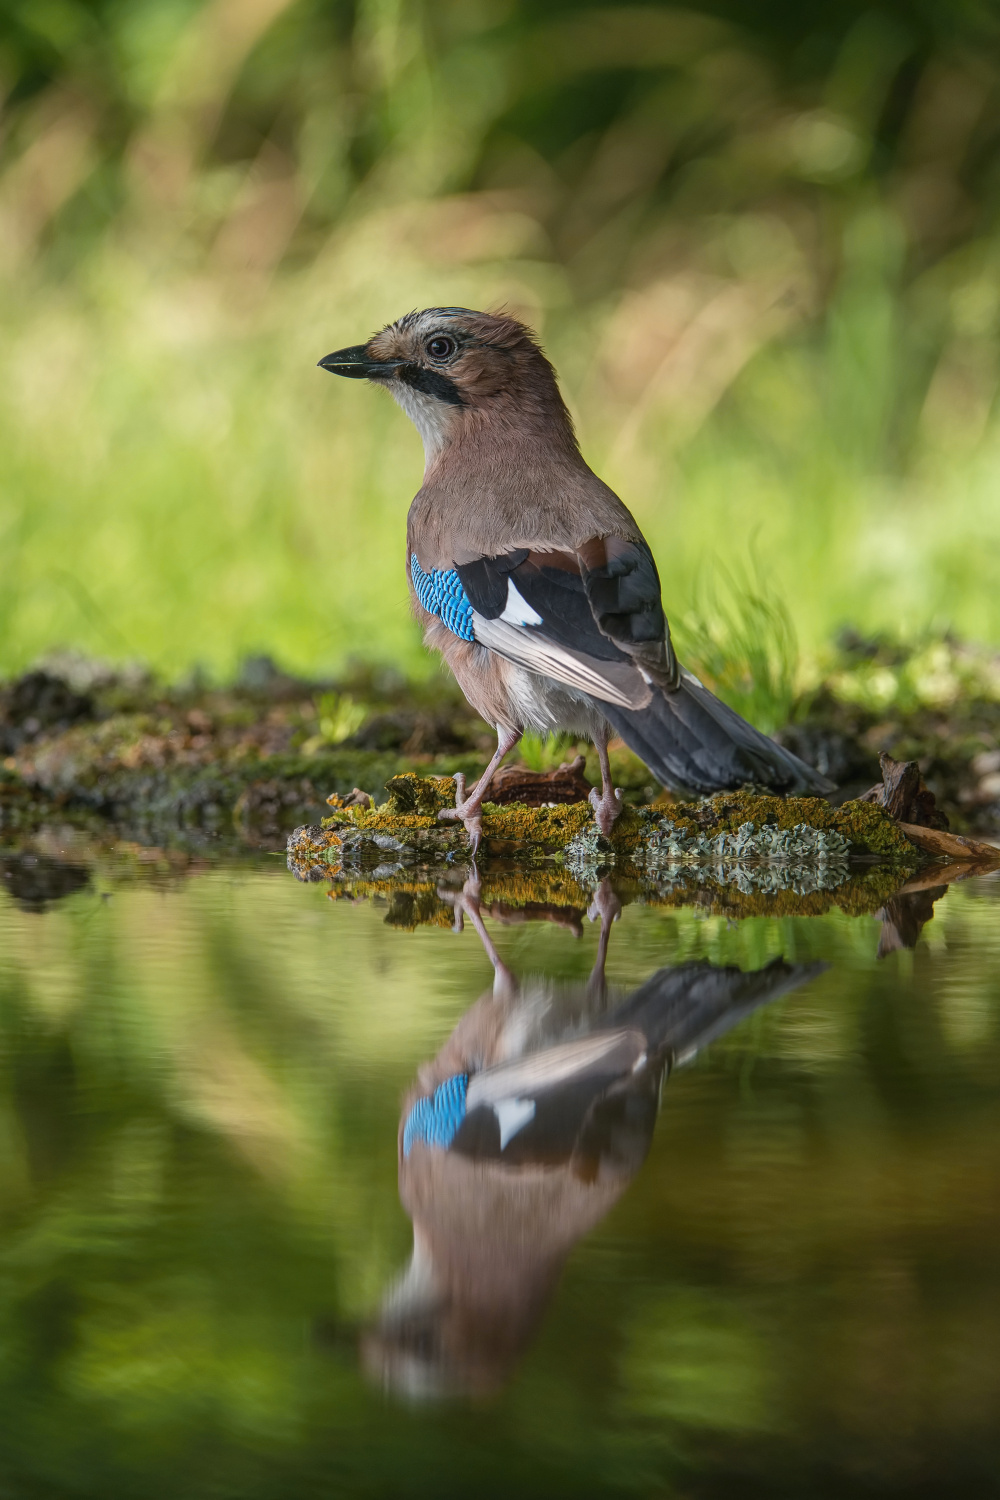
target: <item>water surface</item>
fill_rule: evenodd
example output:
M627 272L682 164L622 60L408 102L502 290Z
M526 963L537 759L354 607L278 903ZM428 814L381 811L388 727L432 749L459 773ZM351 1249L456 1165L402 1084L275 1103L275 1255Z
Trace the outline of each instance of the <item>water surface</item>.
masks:
M0 906L0 1206L0 1476L10 1495L309 1497L316 1495L908 1495L994 1492L1000 1445L1000 879L972 879L947 888L912 948L887 952L880 920L843 914L731 920L691 907L627 906L608 932L606 990L594 976L603 924L465 919L464 927L387 925L385 903L328 899L326 886L296 883L274 856L193 860L125 847L96 862L52 836L49 866L8 860ZM400 1126L440 1081L496 1060L497 1015L538 1050L597 1035L591 1069L635 994L656 975L677 1003L625 1087L537 1098L502 1148L499 1125L402 1152ZM688 982L707 973L731 995L713 1039ZM760 971L778 959L773 999L718 970ZM675 1044L685 1015L693 1026L694 1056ZM425 1253L413 1270L414 1216Z

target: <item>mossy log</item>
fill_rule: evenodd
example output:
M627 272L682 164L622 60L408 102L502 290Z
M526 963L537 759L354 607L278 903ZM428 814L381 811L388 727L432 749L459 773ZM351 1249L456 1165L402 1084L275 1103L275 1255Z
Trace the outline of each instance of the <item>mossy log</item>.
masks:
M598 834L587 802L534 806L518 803L484 804L480 858L518 856L529 859L556 855L639 862L726 858L820 863L861 858L895 861L916 866L922 857L891 816L875 803L849 802L836 809L822 798L783 798L747 789L689 803L665 799L653 806L625 808L607 840ZM439 821L439 812L454 804L454 779L401 774L386 782L387 800L378 806L348 805L340 795L328 798L332 813L311 836L325 847L348 852L369 849L447 861L468 853L468 842L461 824ZM305 831L297 830L293 837L301 845Z
M746 789L693 803L663 800L652 807L626 808L607 841L597 833L588 803L536 807L486 804L478 863L482 910L506 922L540 916L578 930L599 882L610 874L618 899L667 906L696 904L704 910L737 918L755 915L818 915L835 906L852 915L877 914L927 860L880 805L853 801L835 809L821 798L784 799ZM332 812L321 824L297 828L288 841L288 866L301 880L329 882L331 898L373 897L386 903L388 923L408 927L424 924L451 925L455 892L470 869L469 845L462 825L438 820L438 811L454 803L452 778L402 775L390 779L382 805L346 805L343 797L330 797Z

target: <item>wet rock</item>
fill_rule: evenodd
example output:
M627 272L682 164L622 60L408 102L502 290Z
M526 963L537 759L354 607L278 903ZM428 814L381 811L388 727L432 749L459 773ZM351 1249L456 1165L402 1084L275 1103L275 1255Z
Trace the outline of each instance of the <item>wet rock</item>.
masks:
M85 866L56 860L42 855L29 852L0 858L0 884L22 909L40 913L45 911L49 905L83 889L90 883L90 872Z
M0 699L0 749L6 755L11 755L23 745L36 739L44 733L58 732L95 717L95 704L90 694L77 692L63 679L43 670L29 671L9 686Z
M319 881L328 878L340 868L342 862L343 840L335 830L316 825L303 825L294 829L288 838L286 847L288 868L298 879L306 882Z

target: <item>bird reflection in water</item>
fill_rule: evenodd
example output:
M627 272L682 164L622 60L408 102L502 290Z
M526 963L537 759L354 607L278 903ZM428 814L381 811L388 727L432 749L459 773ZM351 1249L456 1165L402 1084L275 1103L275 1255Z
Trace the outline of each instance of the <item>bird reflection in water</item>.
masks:
M571 984L515 976L500 959L482 920L475 880L452 899L458 928L465 917L474 926L494 967L494 986L464 1015L434 1060L421 1066L417 1083L403 1103L398 1150L400 1198L413 1224L414 1248L409 1266L384 1297L377 1321L362 1337L362 1363L373 1381L410 1398L489 1394L501 1388L538 1327L564 1262L577 1241L596 1226L626 1189L648 1153L666 1075L761 1005L793 990L826 967L775 962L752 974L699 961L660 970L630 993L616 992L604 979L611 924L621 908L606 881L599 889L589 915L602 920L597 959L587 982Z

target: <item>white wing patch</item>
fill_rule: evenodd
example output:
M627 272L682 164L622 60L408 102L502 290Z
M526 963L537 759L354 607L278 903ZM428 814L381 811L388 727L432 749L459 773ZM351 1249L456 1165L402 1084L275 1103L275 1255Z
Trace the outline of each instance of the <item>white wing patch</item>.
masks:
M497 1101L493 1106L500 1130L500 1147L502 1152L510 1140L522 1130L535 1116L536 1109L535 1100L514 1097Z
M646 1055L645 1035L633 1028L621 1028L554 1045L510 1063L501 1064L471 1076L467 1091L467 1110L472 1110L484 1104L496 1110L512 1102L531 1102L529 1096L582 1076L589 1070L606 1070L612 1074L628 1074Z
M508 583L507 602L503 611L499 618L512 625L526 625L535 626L543 624L542 617L530 606L517 589L512 579L508 575Z
M521 666L577 689L601 701L627 708L639 707L649 699L650 690L630 663L593 661L519 625L510 623L505 609L504 617L488 621L477 612L473 613L472 622L476 641Z

